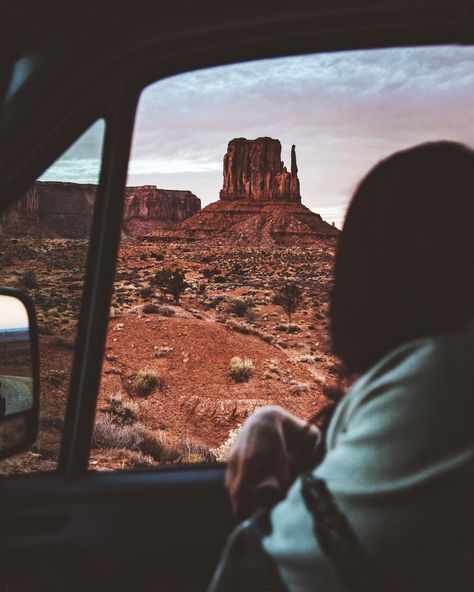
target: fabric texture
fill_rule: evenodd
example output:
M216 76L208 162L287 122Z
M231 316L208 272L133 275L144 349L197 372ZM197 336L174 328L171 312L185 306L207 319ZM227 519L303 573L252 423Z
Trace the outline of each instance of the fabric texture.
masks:
M327 453L321 464L313 471L312 477L325 484L337 509L344 517L359 544L359 550L387 584L379 589L438 592L474 589L474 322L457 333L413 341L393 351L357 381L338 406L329 426L326 439ZM271 511L271 532L263 538L263 548L273 560L289 591L339 591L352 589L340 572L342 567L329 557L315 534L314 515L305 503L302 486L304 477L299 477L292 486L286 498Z

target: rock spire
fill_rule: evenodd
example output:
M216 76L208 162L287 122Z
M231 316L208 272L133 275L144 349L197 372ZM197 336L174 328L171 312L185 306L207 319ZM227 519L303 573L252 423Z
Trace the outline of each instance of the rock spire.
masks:
M296 203L301 203L301 199L295 148L293 144L291 152L291 172L288 172L281 158L281 144L279 140L267 137L262 137L254 140L249 140L245 138L236 138L230 141L223 162L223 185L220 195L220 200L244 200L258 202L272 202L276 201Z

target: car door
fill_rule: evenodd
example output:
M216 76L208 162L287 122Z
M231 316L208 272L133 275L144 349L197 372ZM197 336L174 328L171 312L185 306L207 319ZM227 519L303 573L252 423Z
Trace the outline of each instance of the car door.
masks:
M463 7L453 13L450 3L438 3L431 14L427 28L424 7L395 3L382 12L377 3L368 3L361 12L348 7L312 9L305 2L293 7L258 7L237 19L211 2L200 15L196 7L184 16L177 11L132 14L128 39L125 25L101 29L111 14L105 10L96 15L99 26L91 31L89 46L64 63L43 54L33 78L18 91L17 101L5 109L1 140L4 148L0 169L2 201L5 207L29 185L96 117L104 117L106 126L100 178L92 224L86 276L59 461L56 472L13 476L3 479L0 485L0 579L4 590L205 590L232 521L223 484L224 466L164 467L146 471L97 473L88 469L90 443L100 379L120 232L123 199L137 98L142 87L152 80L181 71L238 60L329 49L424 42L456 41L467 37ZM57 40L61 53L72 49L64 34ZM76 44L83 34L78 25L70 30ZM38 99L37 121L33 121L31 104ZM22 132L22 125L31 124L35 134ZM49 31L47 15L38 15ZM110 49L106 47L107 30L110 34ZM55 92L45 92L46 81Z

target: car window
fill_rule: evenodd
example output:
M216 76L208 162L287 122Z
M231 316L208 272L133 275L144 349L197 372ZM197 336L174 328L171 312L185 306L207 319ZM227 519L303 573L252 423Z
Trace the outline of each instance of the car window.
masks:
M29 451L0 462L0 475L38 471L50 471L56 469L59 451L84 280L88 242L100 169L104 124L101 119L90 128L15 202L0 215L0 257L1 285L19 289L31 296L35 305L38 320L40 355L40 426L38 440Z
M242 423L256 408L276 403L307 419L320 413L346 390L352 380L330 350L328 303L337 240L351 193L370 168L390 153L423 141L447 139L471 143L474 84L472 47L422 47L346 52L266 60L198 71L159 81L144 90L139 104L127 183L120 248L98 406L92 442L91 469L118 470L177 463L225 461Z

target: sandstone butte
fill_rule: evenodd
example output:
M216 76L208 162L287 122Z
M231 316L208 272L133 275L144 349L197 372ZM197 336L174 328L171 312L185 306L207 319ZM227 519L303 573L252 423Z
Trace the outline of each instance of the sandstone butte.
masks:
M218 200L201 210L201 200L190 191L161 189L151 185L126 188L122 227L122 236L159 242L196 241L232 245L309 245L336 238L340 232L301 203L301 197L295 146L291 147L291 164L289 172L281 159L281 142L277 139L262 137L254 140L237 138L230 141L223 162L223 184ZM88 238L97 186L89 184L38 181L12 206L0 216L0 231L2 235L19 236L23 235L64 238Z
M3 235L19 236L23 235L65 238L88 238L97 188L97 185L62 182L44 182L38 181L12 206L0 216L0 230ZM136 187L126 187L122 231L125 236L140 237L162 227L172 226L199 212L201 208L200 199L189 191L183 191L160 189L153 185L147 185Z
M291 148L291 166L289 172L281 159L281 142L277 139L264 137L253 140L237 138L230 141L223 162L223 185L217 202L212 203L193 216L169 229L158 230L144 237L149 240L162 241L202 241L220 244L263 245L309 245L336 238L339 232L335 227L323 221L320 215L313 212L301 203L301 198L295 146Z

